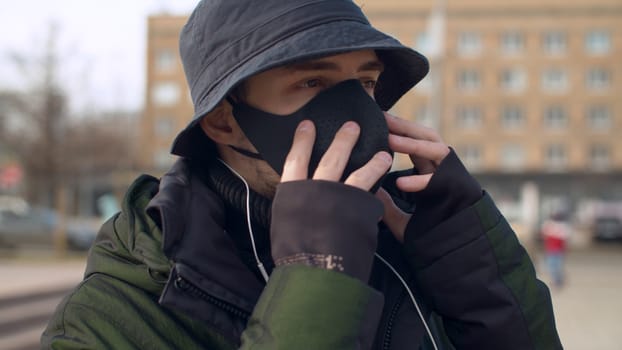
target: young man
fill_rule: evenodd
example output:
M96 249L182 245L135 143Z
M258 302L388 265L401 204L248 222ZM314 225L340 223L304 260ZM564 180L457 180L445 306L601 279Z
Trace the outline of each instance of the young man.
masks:
M90 254L84 282L62 302L42 338L43 348L66 349L500 349L560 349L548 289L537 279L529 258L491 200L434 131L381 111L387 110L428 72L426 58L371 27L358 7L347 0L282 0L246 1L212 0L199 3L181 34L181 55L195 106L195 118L175 141L172 152L182 157L161 180L143 175L129 189L122 212L105 224ZM409 171L388 174L394 152L408 154L415 167Z

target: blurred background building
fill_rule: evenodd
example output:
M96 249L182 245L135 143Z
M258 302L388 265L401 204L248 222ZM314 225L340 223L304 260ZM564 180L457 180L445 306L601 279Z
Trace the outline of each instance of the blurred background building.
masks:
M393 108L391 112L438 129L446 142L455 148L469 169L495 197L508 217L518 220L530 211L524 204L525 196L533 199L540 220L553 211L580 212L585 222L593 215L598 202L622 199L622 139L619 135L622 125L622 5L619 0L536 1L448 0L384 0L380 1L359 1L373 24L428 56L431 62L431 73ZM147 79L145 112L142 119L141 158L146 169L161 173L175 160L169 153L172 139L188 122L193 110L178 52L178 33L186 20L185 16L154 15L148 19ZM399 158L397 167L408 166L405 158Z
M194 109L179 55L179 46L178 41L180 31L188 18L184 16L156 15L148 18L148 32L146 61L147 83L144 114L140 124L140 142L141 146L140 157L140 166L155 173L161 173L169 168L176 159L170 153L171 146L175 136L185 127L192 117Z

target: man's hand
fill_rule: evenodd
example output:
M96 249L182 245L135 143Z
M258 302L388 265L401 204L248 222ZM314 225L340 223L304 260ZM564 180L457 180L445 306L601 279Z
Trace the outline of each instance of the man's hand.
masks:
M281 182L278 186L272 205L271 240L271 252L276 266L300 264L344 273L365 283L369 280L377 245L378 229L377 225L384 211L382 203L369 191L390 168L392 161L391 156L386 152L378 152L364 165L349 175L342 184L343 173L360 133L359 126L354 122L346 122L337 132L310 179L308 169L316 134L314 124L309 121L303 121L298 126L291 149L285 161Z
M360 133L360 127L354 122L350 121L345 123L336 134L334 139L327 151L322 157L313 175L312 179L316 180L339 181L346 166ZM297 129L291 149L284 165L281 182L301 180L307 179L309 161L315 140L315 127L311 121L306 120L301 122ZM388 171L392 163L392 157L386 152L378 152L367 164L355 171L345 180L345 184L367 191Z
M397 179L396 184L399 189L405 192L418 192L424 190L428 185L436 169L450 152L449 147L444 144L436 131L413 122L402 119L385 112L385 116L389 129L389 146L396 153L408 154L414 166L418 171L418 175L405 176ZM404 212L397 207L388 193L381 188L375 195L383 202L385 210L383 220L394 234L399 241L403 241L404 232L411 215Z

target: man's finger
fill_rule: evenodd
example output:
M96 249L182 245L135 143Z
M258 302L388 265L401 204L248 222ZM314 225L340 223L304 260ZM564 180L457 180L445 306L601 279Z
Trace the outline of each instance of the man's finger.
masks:
M429 174L421 175L414 175L401 177L396 180L396 184L399 189L405 192L416 192L421 191L427 187L433 174Z
M369 191L372 187L390 168L392 164L392 158L390 154L384 151L376 153L371 160L362 167L353 172L346 180L345 184L359 188L365 191Z
M388 227L398 241L403 242L405 229L411 217L411 215L404 212L396 205L389 194L384 189L380 188L376 193L376 197L383 203L384 211L382 219L383 221Z
M450 150L448 146L439 142L435 142L424 140L420 140L407 137L390 134L389 137L389 146L393 151L410 155L414 157L426 159L430 160L437 165L449 154Z
M442 142L440 135L435 130L414 122L402 119L387 112L384 112L390 133L398 135L405 136L412 138L436 142Z
M360 128L357 123L350 121L344 124L337 132L330 146L322 157L312 178L318 180L339 181L341 179L344 170L350 157L353 148L356 143L360 133Z
M290 181L303 180L308 178L308 167L310 158L315 140L315 128L313 122L304 119L299 125L294 136L293 144L287 157L284 166L281 178L281 182L286 182Z

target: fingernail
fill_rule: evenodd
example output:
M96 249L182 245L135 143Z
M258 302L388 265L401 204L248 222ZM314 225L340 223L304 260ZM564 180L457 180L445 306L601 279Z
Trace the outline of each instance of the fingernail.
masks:
M297 129L297 131L305 131L311 128L311 122L308 120L303 120L299 125Z
M390 154L386 152L379 152L377 155L381 160L388 164L391 164L393 160Z
M353 131L358 131L359 129L359 128L358 124L352 121L347 121L343 126L344 130Z

